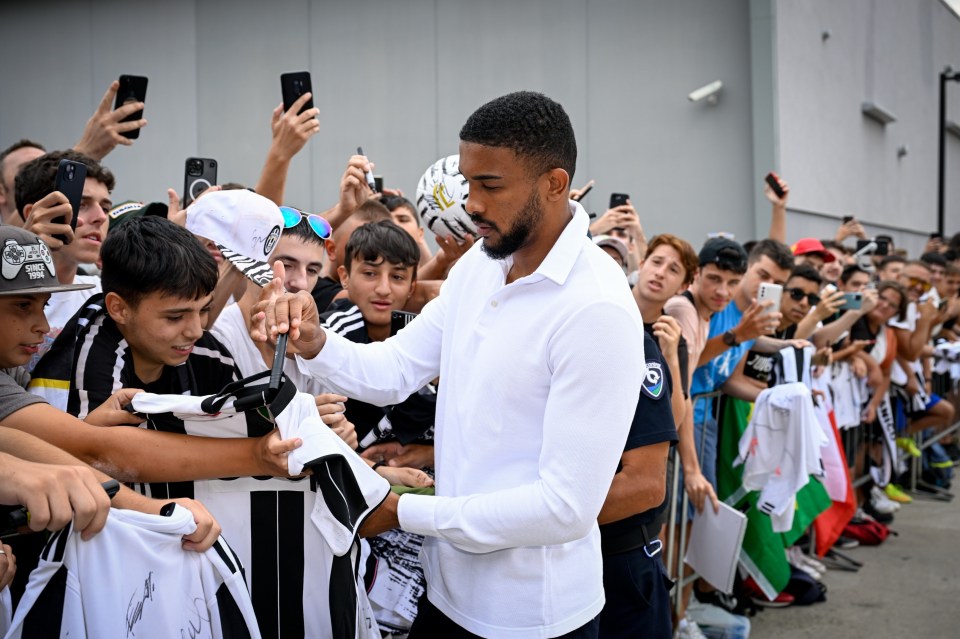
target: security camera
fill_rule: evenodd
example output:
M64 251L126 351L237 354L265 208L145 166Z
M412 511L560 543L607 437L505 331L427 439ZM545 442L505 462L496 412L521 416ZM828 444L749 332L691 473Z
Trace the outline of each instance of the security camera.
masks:
M688 95L688 99L692 102L698 102L705 99L711 104L716 104L718 98L717 97L723 86L722 81L718 80L713 82L695 90Z

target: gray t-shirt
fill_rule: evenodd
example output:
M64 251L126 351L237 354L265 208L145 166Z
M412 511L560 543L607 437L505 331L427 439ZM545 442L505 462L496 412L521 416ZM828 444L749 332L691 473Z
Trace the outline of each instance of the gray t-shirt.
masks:
M21 367L14 368L0 369L0 421L27 406L37 403L44 403L43 399L28 392L25 388L30 379L29 374Z

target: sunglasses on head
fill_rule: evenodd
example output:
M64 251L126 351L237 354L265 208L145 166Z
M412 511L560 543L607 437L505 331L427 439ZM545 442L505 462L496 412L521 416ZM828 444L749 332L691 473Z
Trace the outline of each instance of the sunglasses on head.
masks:
M801 288L795 287L786 289L785 290L790 296L793 301L801 301L805 296L811 306L816 306L821 300L820 296L814 293L808 293Z
M909 285L910 288L917 288L921 289L924 293L929 291L932 287L931 283L915 277L908 277Z
M285 229L291 228L296 226L305 218L308 224L313 231L320 239L325 240L329 239L332 234L332 227L326 219L316 214L309 214L288 206L280 206L279 208L282 214Z

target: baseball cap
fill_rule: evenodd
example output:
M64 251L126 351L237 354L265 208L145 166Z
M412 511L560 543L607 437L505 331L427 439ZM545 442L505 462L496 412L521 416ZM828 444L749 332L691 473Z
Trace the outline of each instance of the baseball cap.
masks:
M813 238L803 238L797 242L791 247L792 253L796 256L813 253L819 253L827 263L835 261L836 257L829 251L827 251L820 240Z
M108 213L109 222L108 231L131 219L149 215L157 216L166 218L168 213L168 205L161 202L146 203L132 200L128 200L115 205Z
M610 247L616 250L620 257L622 262L626 264L628 260L628 249L625 243L618 238L610 235L602 234L594 237L593 240L596 245L600 247Z
M17 295L42 294L93 288L94 284L61 284L57 279L53 259L49 249L34 233L18 227L4 225L0 227L0 295Z
M709 264L717 264L726 269L741 272L746 271L748 257L747 253L741 244L731 239L724 237L714 237L706 241L698 254L700 267Z
M267 198L245 189L211 192L196 200L186 209L186 228L195 234L214 242L223 256L241 271L247 278L261 286L266 286L273 278L273 273L266 261L277 244L284 226L283 216L278 206Z

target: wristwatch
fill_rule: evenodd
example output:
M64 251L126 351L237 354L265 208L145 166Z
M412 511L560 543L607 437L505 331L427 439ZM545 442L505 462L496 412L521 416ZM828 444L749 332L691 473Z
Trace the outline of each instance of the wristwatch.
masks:
M723 333L722 338L723 343L729 347L735 347L739 343L733 330L729 330Z

